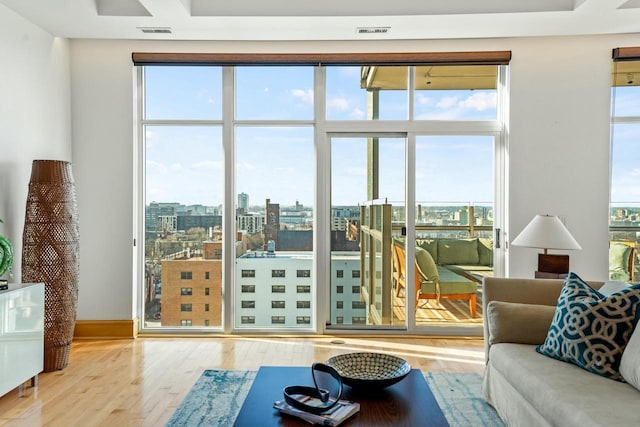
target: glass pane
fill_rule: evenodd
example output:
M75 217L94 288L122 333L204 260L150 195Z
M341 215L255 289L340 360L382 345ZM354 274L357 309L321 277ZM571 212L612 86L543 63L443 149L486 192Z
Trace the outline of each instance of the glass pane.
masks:
M399 233L404 224L405 139L401 138L333 138L331 144L331 283L330 320L332 325L405 325L403 307L393 306L391 234Z
M495 120L497 116L497 66L418 66L415 70L414 116L416 120Z
M415 260L420 291L413 304L417 305L415 323L424 325L438 323L469 324L482 324L482 317L478 308L482 306L480 287L483 277L493 275L493 180L494 138L487 136L423 136L416 139L416 256Z
M640 123L614 124L612 139L611 194L610 221L610 238L612 242L623 242L635 246L636 250L629 253L633 258L631 264L623 262L616 263L620 257L616 257L613 246L610 250L609 274L611 279L628 281L637 280L640 269L640 260L637 255L640 248L640 168Z
M159 119L219 120L222 118L222 75L220 67L200 67L155 66L144 68L145 96L145 118L149 120Z
M220 327L222 323L222 242L223 160L221 128L216 126L146 126L145 131L145 199L145 327Z
M407 120L408 116L407 103L408 67L404 66L396 67L386 66L339 67L326 67L326 108L328 120Z
M624 61L613 63L612 68L613 113L615 117L640 117L640 61Z
M314 67L304 66L289 67L283 66L271 66L269 67L237 67L235 73L236 118L243 120L313 120L314 78Z
M640 86L634 86L632 87L619 87L614 89L614 94L613 98L614 102L614 117L631 117L640 116ZM640 73L639 78L640 80Z
M639 250L640 246L640 185L638 185L640 174L638 166L640 159L640 122L640 61L624 61L612 63L612 88L613 116L619 119L613 126L611 145L611 192L610 215L609 276L611 280L637 281L640 270Z
M237 127L236 132L236 182L238 206L237 213L235 327L240 328L313 328L312 309L314 305L313 242L314 152L312 127Z

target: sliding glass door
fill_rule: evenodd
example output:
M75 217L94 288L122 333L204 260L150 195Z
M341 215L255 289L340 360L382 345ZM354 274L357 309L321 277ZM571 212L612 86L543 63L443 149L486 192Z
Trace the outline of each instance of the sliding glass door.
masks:
M406 326L404 315L399 316L394 312L403 308L394 305L392 298L392 264L391 237L400 233L405 225L405 176L406 138L402 136L363 135L331 138L331 222L330 324L339 327L356 326L360 328L371 326Z
M416 280L415 317L417 325L482 325L482 278L494 274L494 216L495 137L488 135L433 135L417 137L415 149L415 248Z

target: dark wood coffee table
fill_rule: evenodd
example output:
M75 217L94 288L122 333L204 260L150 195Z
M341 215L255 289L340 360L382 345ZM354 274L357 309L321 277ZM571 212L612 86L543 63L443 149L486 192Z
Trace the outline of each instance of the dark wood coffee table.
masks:
M410 373L400 382L376 392L367 391L363 392L345 385L342 398L360 403L360 412L341 425L348 426L405 426L448 427L449 425L422 374L418 369L412 369ZM245 400L234 425L238 427L273 426L309 426L308 422L289 416L280 414L273 406L274 401L283 400L283 387L290 385L313 385L310 367L261 367Z

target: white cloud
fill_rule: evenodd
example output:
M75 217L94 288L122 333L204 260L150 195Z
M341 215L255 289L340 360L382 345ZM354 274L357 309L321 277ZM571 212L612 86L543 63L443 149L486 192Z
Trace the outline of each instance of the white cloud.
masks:
M174 163L170 165L169 166L169 170L174 173L177 172L181 172L185 169L184 168L181 163Z
M471 110L482 111L490 109L495 109L497 105L497 97L495 92L491 93L487 92L476 92L464 100L460 101L460 107L466 110L470 109Z
M147 128L145 132L145 146L146 150L148 150L153 149L155 145L154 141L157 136L157 134L153 131L152 131Z
M442 109L446 109L451 108L458 104L459 100L459 98L455 96L451 96L449 97L445 97L441 99L441 100L437 102L436 107Z
M147 160L146 163L146 170L147 174L165 174L169 171L165 164L152 160Z
M327 100L327 105L329 109L335 109L340 111L344 111L348 109L349 107L349 103L347 99L346 98L332 97L328 99Z
M364 111L363 111L359 108L354 108L350 114L351 118L356 119L362 119L365 115Z
M270 88L269 90L269 87L265 87L264 90L264 92L269 92Z
M245 162L238 162L236 166L237 173L238 173L242 171L252 171L256 169L256 167L253 163Z
M304 89L292 89L291 93L293 97L300 100L306 104L313 104L314 93L312 89L302 90Z
M193 164L192 168L196 170L217 170L221 169L221 165L222 166L220 161L202 161L194 164Z
M415 98L418 105L428 106L429 105L433 105L434 101L434 99L425 95L421 93L417 93Z

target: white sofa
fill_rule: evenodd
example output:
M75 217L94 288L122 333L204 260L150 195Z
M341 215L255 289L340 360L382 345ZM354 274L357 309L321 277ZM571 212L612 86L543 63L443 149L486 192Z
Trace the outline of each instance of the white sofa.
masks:
M583 427L640 426L640 392L630 384L613 380L592 373L570 363L556 360L535 352L535 346L543 342L552 320L558 298L564 283L560 280L486 278L483 283L483 303L486 365L482 390L484 399L495 408L502 419L509 426L534 427L538 426ZM640 346L628 344L623 357L632 357L636 361L640 360ZM601 283L589 283L593 288L600 289ZM506 304L500 302L531 304L535 306ZM640 327L631 339L640 338ZM633 350L636 354L632 355L628 353Z

